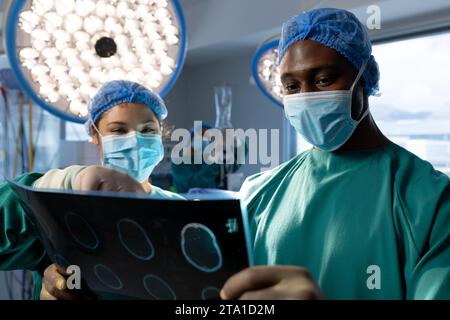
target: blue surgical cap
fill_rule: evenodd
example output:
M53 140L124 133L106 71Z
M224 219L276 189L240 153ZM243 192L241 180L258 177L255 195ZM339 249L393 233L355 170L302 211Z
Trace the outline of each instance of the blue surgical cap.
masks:
M323 8L307 11L293 17L283 24L279 44L278 63L280 63L288 48L293 44L301 40L310 39L330 48L334 49L342 55L358 70L367 62L363 76L365 84L365 92L369 95L373 95L379 90L378 83L380 75L377 63L372 55L372 48L368 33L364 25L358 20L354 14L345 10L330 8Z
M167 116L167 109L163 100L158 94L151 91L142 85L134 82L123 80L115 80L104 84L90 102L88 107L89 119L85 124L89 134L91 134L90 123L95 124L102 114L113 107L123 103L141 103L147 105L155 114L160 121L164 120Z

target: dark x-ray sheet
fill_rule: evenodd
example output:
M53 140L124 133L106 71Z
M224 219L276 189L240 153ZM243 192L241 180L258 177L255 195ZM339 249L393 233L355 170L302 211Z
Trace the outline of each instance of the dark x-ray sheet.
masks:
M11 186L19 196L31 222L35 227L51 259L65 269L69 265L76 265L80 267L82 278L90 289L96 292L141 299L213 299L217 297L220 289L229 276L251 265L250 246L246 213L239 200L233 199L172 200L156 199L149 196L124 193L82 192L64 192L29 188L9 181Z

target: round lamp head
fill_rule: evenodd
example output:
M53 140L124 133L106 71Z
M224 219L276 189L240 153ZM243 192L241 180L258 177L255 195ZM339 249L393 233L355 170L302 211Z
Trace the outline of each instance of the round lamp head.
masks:
M186 51L185 21L178 0L14 0L7 9L5 37L6 49L12 69L22 89L41 106L50 112L66 120L82 123L86 120L90 100L104 83L113 80L128 80L140 83L163 96L169 92L180 73L184 62Z
M280 78L280 71L277 63L278 47L279 39L275 39L264 44L257 50L253 58L252 65L252 71L253 77L258 87L264 95L277 105L283 108L282 97L282 84Z

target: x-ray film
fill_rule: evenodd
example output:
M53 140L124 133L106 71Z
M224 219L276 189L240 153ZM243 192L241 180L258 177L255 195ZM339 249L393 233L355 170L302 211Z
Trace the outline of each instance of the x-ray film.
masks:
M19 196L30 221L34 226L52 261L64 269L73 264L79 266L84 283L93 291L111 297L118 296L126 298L151 299L217 299L221 287L231 275L251 265L249 236L246 212L238 199L209 199L203 196L201 200L166 200L138 194L94 192L64 192L29 188L9 181L11 186Z

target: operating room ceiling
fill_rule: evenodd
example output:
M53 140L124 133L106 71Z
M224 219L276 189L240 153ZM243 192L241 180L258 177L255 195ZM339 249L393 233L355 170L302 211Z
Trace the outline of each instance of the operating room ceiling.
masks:
M378 31L371 32L372 39L378 39L414 32L414 28L423 29L433 29L444 24L450 25L450 2L446 0L415 1L407 0L386 0L375 2L371 0L332 0L324 1L310 0L306 1L286 0L181 0L186 16L188 31L188 55L187 64L198 64L217 59L240 54L250 51L254 51L259 44L272 35L279 33L282 22L297 13L313 7L318 4L322 7L337 7L352 10L362 21L366 21L368 16L366 12L368 6L374 3L380 5L382 28Z
M260 43L269 37L278 33L282 22L296 13L312 7L318 4L322 7L337 7L351 10L364 22L368 16L366 10L368 6L375 3L381 7L382 30L371 31L371 36L375 40L411 33L423 30L430 30L445 26L450 26L450 1L446 0L413 1L409 0L383 0L375 2L371 0L327 0L323 1L315 0L226 0L179 0L183 8L185 14L188 32L188 44L187 65L194 65L253 52ZM6 0L0 0L0 7L2 11Z

